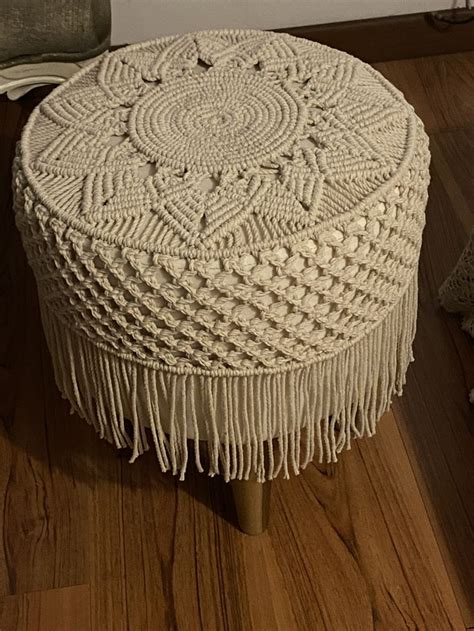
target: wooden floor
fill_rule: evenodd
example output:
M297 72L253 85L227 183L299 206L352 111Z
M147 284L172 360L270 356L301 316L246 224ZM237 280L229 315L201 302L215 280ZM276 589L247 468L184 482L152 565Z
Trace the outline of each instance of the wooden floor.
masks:
M455 263L474 219L474 53L463 54L378 64L378 69L403 90L427 125L433 155L431 192L420 275L421 283L419 328L405 395L385 418L375 439L360 441L333 466L310 466L300 477L274 483L271 525L266 534L253 539L238 532L229 494L222 482L192 473L183 484L159 472L152 452L130 466L124 457L99 440L86 424L70 414L54 386L49 359L40 327L34 285L13 224L9 178L15 140L40 93L16 103L0 100L0 295L0 503L4 510L0 525L0 631L346 631L461 630L474 627L474 413L465 395L474 384L474 342L459 329L457 319L442 312L436 303L437 288Z

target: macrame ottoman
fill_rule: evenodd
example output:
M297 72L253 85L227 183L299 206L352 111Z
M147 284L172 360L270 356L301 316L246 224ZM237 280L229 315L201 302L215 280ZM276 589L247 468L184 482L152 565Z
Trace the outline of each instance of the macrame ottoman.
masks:
M474 338L474 228L471 233L467 244L460 256L456 266L440 287L439 294L440 302L447 311L462 314L462 328ZM474 405L474 387L469 390L469 401Z
M32 114L19 144L14 179L17 223L37 281L43 324L59 388L77 413L92 423L103 438L133 450L132 461L154 442L159 465L183 478L191 457L200 471L223 475L226 480L267 480L297 472L315 457L330 462L357 437L373 435L378 420L401 391L412 352L417 306L417 268L427 195L429 152L422 124L401 94L376 71L345 53L284 34L222 30L159 39L107 53L47 97Z

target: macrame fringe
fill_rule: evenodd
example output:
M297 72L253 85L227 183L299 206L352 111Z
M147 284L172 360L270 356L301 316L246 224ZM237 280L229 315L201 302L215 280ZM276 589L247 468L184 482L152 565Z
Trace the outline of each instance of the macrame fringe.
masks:
M417 283L415 278L395 308L365 337L331 358L294 370L273 374L218 377L196 374L177 374L148 367L110 353L66 327L43 305L42 319L59 389L75 411L93 425L100 435L120 448L130 447L132 451L131 463L148 448L151 434L161 469L184 478L189 458L189 439L194 443L193 455L198 471L204 471L203 445L207 446L208 475L222 474L226 480L247 479L252 473L261 482L281 474L287 479L291 473L298 474L317 454L319 461L336 462L338 453L351 447L352 439L375 434L377 421L389 407L393 396L401 394L408 366L412 359L412 342L415 334L417 305Z

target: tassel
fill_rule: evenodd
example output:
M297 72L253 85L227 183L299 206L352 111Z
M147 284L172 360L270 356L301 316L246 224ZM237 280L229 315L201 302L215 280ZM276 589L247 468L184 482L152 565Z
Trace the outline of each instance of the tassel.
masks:
M93 425L99 435L120 448L132 447L131 463L148 448L147 433L151 434L160 468L184 479L189 461L189 448L194 449L194 461L199 472L204 470L201 454L202 442L207 444L208 475L222 474L225 480L248 479L253 474L262 482L281 474L287 479L291 472L297 474L317 455L319 461L336 462L338 454L351 447L352 439L374 435L378 420L390 406L393 396L401 394L408 365L413 360L412 345L416 327L417 281L415 277L394 309L367 335L333 357L286 372L250 375L210 376L203 374L180 374L169 369L158 370L112 353L67 327L42 302L41 313L47 342L52 358L57 385L77 413ZM127 418L132 424L132 437L125 430Z

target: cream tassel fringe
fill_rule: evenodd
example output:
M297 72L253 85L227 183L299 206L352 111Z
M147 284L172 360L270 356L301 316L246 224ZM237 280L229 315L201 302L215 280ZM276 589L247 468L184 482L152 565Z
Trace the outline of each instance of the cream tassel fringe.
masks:
M390 406L393 395L401 395L407 368L413 358L411 349L416 327L417 285L416 276L396 307L364 338L331 358L291 371L266 375L215 377L196 374L186 375L156 370L110 353L66 327L42 305L43 324L54 367L57 385L77 413L93 424L100 435L120 448L129 447L133 450L131 463L149 447L147 434L151 434L161 469L184 477L188 463L188 439L194 442L194 460L199 471L203 471L201 456L202 440L208 447L209 475L222 474L226 480L247 479L254 472L259 481L275 478L281 472L286 479L292 472L296 474L312 460L316 450L320 461L336 462L338 453L351 447L352 439L375 434L377 421ZM127 418L134 428L131 434L126 428Z

